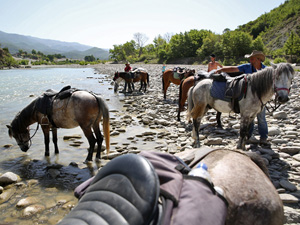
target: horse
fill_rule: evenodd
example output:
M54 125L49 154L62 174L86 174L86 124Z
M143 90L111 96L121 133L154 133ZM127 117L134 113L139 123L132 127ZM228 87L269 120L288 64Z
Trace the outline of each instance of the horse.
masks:
M166 101L166 96L167 90L170 85L171 82L175 84L176 85L180 85L180 83L182 79L178 78L174 78L174 73L172 69L167 69L163 74L162 78L162 82L164 98ZM195 74L195 70L193 69L194 70L186 69L183 74L183 78L186 78Z
M188 90L196 84L199 80L198 79L197 81L195 76L190 76L185 79L181 81L179 88L179 92L178 109L177 120L180 121L180 113L185 110L184 107L185 103L187 99L188 94ZM217 122L217 126L218 128L222 128L221 117L221 113L219 112L217 112L216 118Z
M272 66L259 71L248 76L246 74L243 79L247 80L245 93L243 98L238 103L241 117L240 126L240 137L236 148L245 150L245 143L249 135L249 128L251 123L259 112L263 109L266 103L271 99L274 94L276 95L276 100L280 103L285 103L290 99L288 97L294 73L293 66L285 62L277 65L272 64ZM209 79L204 79L198 83L195 87L190 88L188 95L188 106L187 119L193 118L193 136L195 139L195 147L200 147L199 130L201 120L210 107L220 112L230 113L234 109L231 103L229 102L212 97L210 92L213 85L213 80Z
M149 74L145 71L142 69L137 69L132 72L133 73L121 72L117 72L114 74L113 81L115 81L119 78L120 78L124 79L125 83L125 86L123 91L126 92L127 84L129 92L132 92L134 89L134 84L132 83L140 81L141 88L140 86L139 92L141 91L144 86L144 91L145 93L148 85L149 88ZM115 82L114 92L117 92L119 84L117 83L119 82Z
M207 147L206 146L198 149L193 149L182 152L176 154L177 157L181 158L184 162L189 163L189 167L193 167L200 161L196 160L190 161L193 159L192 155L196 156L197 154L201 152L201 161L207 165L209 174L214 185L221 188L223 191L223 195L226 199L229 205L227 211L226 224L235 225L250 225L254 224L259 225L280 225L284 223L284 215L282 202L275 188L270 179L267 167L261 157L256 153L244 152L236 150L220 149L215 149L204 152Z
M96 160L100 160L101 154L101 149L103 138L99 126L100 122L103 116L103 131L106 144L107 154L109 153L110 134L109 113L108 107L102 98L96 94L79 90L74 92L68 97L63 99L55 98L52 104L51 117L50 119L44 114L37 110L38 98L34 100L16 115L10 125L7 125L9 136L14 138L22 151L25 152L30 148L31 140L34 135L30 138L29 126L37 122L37 129L40 124L44 134L45 152L45 156L49 157L49 133L51 128L55 152L55 154L59 154L59 151L57 143L57 128L73 128L80 126L89 143L89 151L85 162L92 161L93 153L96 141L98 146L96 156ZM93 131L94 131L96 138L94 136Z

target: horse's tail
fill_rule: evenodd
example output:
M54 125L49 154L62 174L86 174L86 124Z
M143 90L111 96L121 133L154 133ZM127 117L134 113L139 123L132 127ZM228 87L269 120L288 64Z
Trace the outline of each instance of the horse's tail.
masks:
M184 80L183 79L180 83L179 88L179 99L178 100L179 110L181 110L180 107L180 105L182 97L182 88Z
M163 72L162 79L162 91L164 92L165 87L164 78L164 74Z
M148 89L150 87L149 78L149 73L147 73L147 81Z
M100 110L100 116L102 113L103 119L103 131L106 145L107 153L108 154L109 154L110 148L110 121L109 110L107 105L103 99L99 96L96 96L96 98L99 104Z
M192 116L191 114L192 110L194 107L193 97L192 94L194 87L194 86L190 88L188 92L188 101L187 99L188 105L187 114L187 118L188 122L190 120Z

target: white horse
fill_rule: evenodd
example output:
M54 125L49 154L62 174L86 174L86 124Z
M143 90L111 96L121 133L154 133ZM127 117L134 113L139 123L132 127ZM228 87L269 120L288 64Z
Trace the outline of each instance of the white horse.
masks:
M267 102L271 99L274 94L276 94L276 100L280 103L285 103L290 99L288 97L294 73L293 66L285 62L277 65L272 64L272 66L259 71L250 75L245 75L245 79L247 79L247 88L244 96L238 103L241 115L240 130L240 136L237 147L239 149L245 149L245 142L248 138L249 130L249 126L256 116L263 108ZM187 119L193 118L193 136L195 139L195 147L200 147L199 134L200 122L203 117L209 108L213 108L218 111L224 113L228 113L233 111L233 105L229 102L212 97L210 91L213 84L213 79L204 79L198 83L195 87L190 88L188 96L188 106Z

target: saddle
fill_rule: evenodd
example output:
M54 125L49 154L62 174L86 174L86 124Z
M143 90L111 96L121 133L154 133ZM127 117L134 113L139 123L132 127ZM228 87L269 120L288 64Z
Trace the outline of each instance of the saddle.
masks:
M47 116L48 119L52 126L56 127L56 126L52 118L52 113L53 101L56 99L62 99L69 98L72 94L74 92L78 90L79 89L73 88L70 87L72 86L64 86L60 91L56 91L52 89L49 89L44 92L42 96L39 96L35 104L35 109L39 112Z
M178 79L182 80L184 77L185 71L186 73L185 68L177 67L176 66L173 70L173 75L174 79Z
M245 99L247 90L248 83L248 79L246 74L241 75L234 77L229 76L227 73L222 73L220 74L211 74L210 78L213 79L213 86L211 91L211 95L216 98L227 101L231 101L232 108L235 113L240 113L239 102L244 96ZM218 91L223 93L224 91L224 95L220 96L216 96L213 89L220 89L217 85L221 86L225 89L223 90L218 90Z

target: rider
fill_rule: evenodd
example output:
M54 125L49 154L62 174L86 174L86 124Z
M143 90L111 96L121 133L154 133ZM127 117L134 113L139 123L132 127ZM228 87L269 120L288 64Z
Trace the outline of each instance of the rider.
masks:
M219 62L215 61L216 57L216 56L215 54L211 54L210 56L211 62L209 62L208 67L208 72L211 72L209 71L216 69L217 71L218 67L223 68L223 67Z
M247 74L251 74L266 67L263 63L265 59L265 55L260 51L254 50L251 54L247 54L246 53L245 58L249 58L250 63L243 64L238 66L227 66L217 70L216 73L225 72L227 73L242 72ZM268 127L267 122L265 116L265 108L264 106L261 112L257 114L258 127L258 131L260 135L260 144L265 145L269 145L268 140L267 142L268 134ZM247 142L250 143L258 143L258 139L257 141L254 136L253 138L252 136L254 128L254 123L253 120L250 126L249 133L249 137L251 137Z
M124 69L125 72L130 72L132 69L129 62L128 61L125 65L126 67Z

